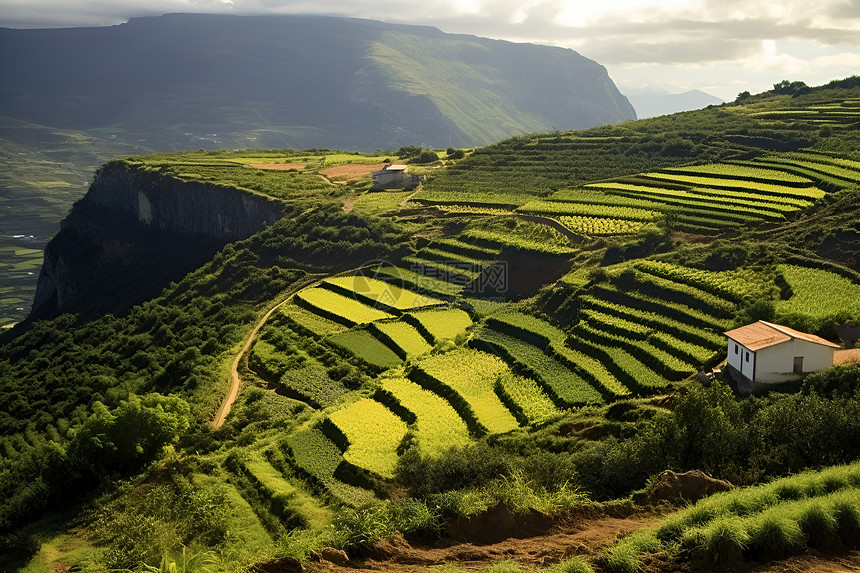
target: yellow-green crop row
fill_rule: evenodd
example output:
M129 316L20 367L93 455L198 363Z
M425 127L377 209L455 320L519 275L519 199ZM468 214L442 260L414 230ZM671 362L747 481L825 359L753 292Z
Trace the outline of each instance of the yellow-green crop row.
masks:
M523 251L529 251L539 253L555 255L569 255L577 251L571 247L538 240L530 239L511 233L507 233L478 229L468 229L461 235L464 239L478 244L487 243Z
M777 294L775 285L751 271L726 271L718 272L692 268L660 261L642 260L633 265L638 269L650 274L680 283L699 288L720 297L738 302L746 298Z
M743 222L762 217L783 218L783 213L797 210L798 206L772 202L734 198L724 198L717 194L710 194L702 193L702 188L695 191L620 182L611 183L596 183L588 185L623 195L627 194L634 195L638 198L645 198L663 203L663 209L670 205L678 206L683 210L710 210L715 213L719 212L720 218L731 218L739 222Z
M642 230L645 225L643 222L603 217L569 216L558 216L558 220L569 229L575 232L587 235L607 235L634 234Z
M368 365L374 370L379 371L396 366L401 363L401 358L395 351L372 335L368 330L362 329L360 330L351 330L329 336L325 340L329 343L346 351Z
M462 310L458 309L427 309L429 310L413 311L405 319L416 322L429 334L434 342L445 339L454 339L461 334L465 333L466 329L472 326L473 322L469 314Z
M306 309L331 319L350 325L362 324L386 318L394 318L391 314L368 306L356 300L319 287L313 287L302 290L295 295L295 302Z
M444 280L450 282L460 282L462 285L462 280L471 281L479 277L481 271L470 264L451 261L452 265L437 261L411 255L403 258L403 263L409 264L411 272L419 272L440 280Z
M341 503L357 506L372 502L376 499L372 492L337 480L334 476L335 471L343 459L340 449L319 430L315 428L306 428L287 437L284 443L291 459L300 472L313 488L325 490Z
M647 177L672 183L678 182L690 185L707 187L722 186L758 191L775 194L796 196L817 199L823 197L825 193L823 190L814 187L802 188L789 187L778 183L766 183L749 180L719 179L718 177L676 175L657 172L650 172L642 175Z
M712 163L712 164L683 167L677 167L667 171L674 172L688 172L692 175L700 174L722 176L728 176L733 178L762 179L770 180L778 182L801 184L805 186L812 186L812 182L807 178L801 176L763 167L757 167L724 163Z
M440 305L443 301L416 293L378 279L361 275L351 275L326 279L324 282L356 293L383 305L401 310L406 310L417 307Z
M498 215L508 215L513 212L511 208L489 207L469 205L454 205L440 204L434 206L443 211L452 213L473 214Z
M409 269L387 265L382 265L375 272L379 275L387 276L406 284L409 288L446 296L456 296L462 292L464 286L451 283L421 274Z
M373 323L373 327L377 329L394 344L401 349L403 356L410 358L415 357L427 353L433 348L418 331L413 325L403 321L397 321L395 322L379 322Z
M823 317L842 312L856 319L860 318L860 286L846 278L828 271L795 265L782 264L777 267L792 290L792 296L787 300L777 301L776 308L779 314L800 314L815 317Z
M449 352L424 358L417 363L416 368L428 376L454 392L468 407L478 423L489 433L503 433L518 427L517 421L494 392L495 381L498 376L508 371L507 365L497 356L471 349L459 348Z
M294 304L286 304L278 311L300 327L318 336L324 336L348 330L346 326L304 309Z
M519 376L511 372L500 375L496 381L496 392L508 406L522 418L520 421L525 424L540 424L557 416L561 413L552 402L544 393L535 381Z
M401 376L382 378L381 389L390 394L405 408L415 415L416 420L411 426L419 450L425 455L437 455L452 447L462 446L472 442L466 424L449 403L442 397Z
M386 478L393 478L397 457L397 450L407 431L407 424L379 402L366 398L361 399L331 414L328 419L347 437L349 445L343 455L344 459L357 466Z
M575 216L600 217L638 221L653 221L659 217L659 213L655 211L617 205L604 205L585 203L574 203L540 200L528 202L517 210L526 213L546 214L557 216ZM600 186L600 183L593 186Z

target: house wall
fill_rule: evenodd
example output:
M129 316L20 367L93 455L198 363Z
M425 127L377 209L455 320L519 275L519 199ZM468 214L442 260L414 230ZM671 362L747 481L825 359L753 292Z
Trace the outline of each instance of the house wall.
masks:
M798 379L803 376L793 372L795 357L803 356L803 374L827 368L833 365L833 348L798 339L794 339L787 342L759 350L758 355L758 366L755 381L761 383L779 383Z
M401 170L380 170L372 173L372 187L375 189L388 189L414 187L418 184L418 178Z
M727 361L728 365L734 368L751 381L753 380L756 366L756 353L751 351L741 344L728 337L727 356ZM734 351L737 346L737 353ZM747 360L747 354L749 357Z
M727 359L727 363L740 372L742 367L743 353L744 348L741 344L728 337Z

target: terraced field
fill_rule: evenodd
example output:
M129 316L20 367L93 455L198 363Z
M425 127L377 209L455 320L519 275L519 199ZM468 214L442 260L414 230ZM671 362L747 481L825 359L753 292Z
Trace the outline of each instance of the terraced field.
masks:
M780 291L768 275L750 270L711 272L650 258L604 267L601 279L583 278L565 305L577 309L574 321L561 328L553 320L554 306L538 317L510 303L470 307L472 288L489 268L512 253L564 259L581 251L567 236L544 223L550 219L584 236L632 235L667 224L679 229L711 234L738 226L786 220L837 188L860 182L860 162L821 153L797 152L700 165L678 165L546 193L538 199L529 193L460 191L437 186L414 195L410 207L431 205L456 215L481 215L456 235L423 240L396 265L382 265L361 275L332 277L297 294L294 304L283 307L282 318L293 330L337 350L374 379L367 392L344 407L325 414L323 424L290 437L283 445L284 458L305 480L334 501L355 493L363 472L390 479L403 444L412 444L424 455L435 456L449 447L471 443L473 439L551 420L567 409L663 393L719 359L725 343L722 332L730 328L740 306L758 298L779 299ZM822 288L851 297L841 278L824 271L784 265L779 268L796 295L777 304L783 313L813 304L807 293ZM540 145L568 150L601 143L583 140L541 140ZM292 374L311 373L319 366L311 365ZM260 353L278 351L261 344ZM513 164L503 166L514 179Z

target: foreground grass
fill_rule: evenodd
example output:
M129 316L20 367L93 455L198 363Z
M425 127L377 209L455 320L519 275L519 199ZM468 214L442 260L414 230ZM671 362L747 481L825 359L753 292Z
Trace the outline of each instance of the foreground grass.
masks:
M701 560L712 564L731 564L747 559L769 560L783 558L810 548L829 549L860 546L860 462L848 465L836 466L820 471L809 471L754 487L716 494L666 518L658 528L636 532L611 547L604 556L606 570L621 573L641 570L640 555L648 553L666 552L671 558Z

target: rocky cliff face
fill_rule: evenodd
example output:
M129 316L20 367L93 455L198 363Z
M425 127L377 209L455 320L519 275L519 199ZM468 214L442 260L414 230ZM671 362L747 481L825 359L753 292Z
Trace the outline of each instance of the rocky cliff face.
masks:
M113 162L99 170L87 194L76 204L61 225L61 230L47 246L30 319L46 318L65 312L81 313L87 319L107 312L122 313L133 305L158 294L162 288L208 260L226 243L246 238L258 231L265 224L272 224L282 216L282 205L276 200L230 188L195 182L187 182L147 172L120 162Z

